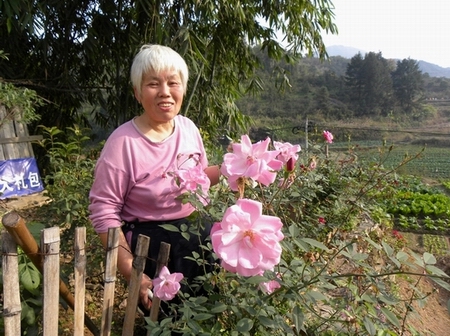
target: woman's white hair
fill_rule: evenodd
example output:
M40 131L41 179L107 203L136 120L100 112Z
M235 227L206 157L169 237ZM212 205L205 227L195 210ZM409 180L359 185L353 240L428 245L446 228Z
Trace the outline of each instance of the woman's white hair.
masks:
M134 59L131 68L131 81L134 88L141 94L141 87L143 76L150 71L153 71L158 74L162 72L162 71L173 70L179 73L182 83L184 92L186 94L188 77L188 68L186 63L182 57L175 51L169 47L155 44L145 44L140 49L140 50Z

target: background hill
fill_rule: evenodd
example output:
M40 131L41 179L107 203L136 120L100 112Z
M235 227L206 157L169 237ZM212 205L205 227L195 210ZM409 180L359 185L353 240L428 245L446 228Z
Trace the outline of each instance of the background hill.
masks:
M450 78L450 68L444 68L432 63L427 62L424 60L417 60L419 64L419 69L424 73L428 73L432 77L441 77ZM350 59L359 52L363 57L367 51L351 47L344 46L340 45L334 45L327 47L327 51L329 56L339 56Z

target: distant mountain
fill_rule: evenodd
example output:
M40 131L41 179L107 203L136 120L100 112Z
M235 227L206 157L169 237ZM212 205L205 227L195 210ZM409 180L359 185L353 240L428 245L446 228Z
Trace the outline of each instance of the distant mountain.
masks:
M450 68L443 68L437 65L433 64L421 60L418 62L420 70L424 73L428 73L431 77L443 77L450 78Z
M354 56L359 52L363 56L368 52L356 48L339 45L327 46L327 52L329 56L339 56L350 59ZM443 77L450 78L450 68L444 68L439 66L435 64L432 64L422 60L418 60L419 69L424 73L428 73L430 77Z
M367 52L363 50L351 47L344 46L340 45L332 45L334 46L330 46L326 47L328 55L331 57L332 56L339 56L350 59L358 53L360 53L364 58L364 56Z

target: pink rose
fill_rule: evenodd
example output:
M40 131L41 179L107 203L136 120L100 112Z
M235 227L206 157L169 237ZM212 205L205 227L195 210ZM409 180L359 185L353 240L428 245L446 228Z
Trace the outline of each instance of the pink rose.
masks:
M241 138L241 143L233 143L232 146L233 152L224 154L224 161L221 167L221 173L225 176L229 178L230 184L230 188L233 190L237 190L237 186L236 181L241 177L249 178L265 185L273 183L276 177L276 172L282 168L283 162L277 159L276 158L280 151L269 151L268 148L271 138L252 144L248 135L243 135Z
M251 276L256 275L266 270L273 269L274 266L279 263L282 250L279 242L284 238L281 229L283 224L279 218L274 216L262 215L262 203L248 199L239 199L236 204L228 208L225 213L221 222L215 223L211 231L211 238L214 251L222 261L221 264L226 270L245 276Z
M326 142L331 144L333 141L333 136L331 132L327 131L324 130L323 132L323 136Z
M178 292L181 286L179 282L183 279L183 273L175 273L171 274L166 266L163 266L159 273L158 277L153 280L153 292L155 296L164 301L168 301L174 298Z

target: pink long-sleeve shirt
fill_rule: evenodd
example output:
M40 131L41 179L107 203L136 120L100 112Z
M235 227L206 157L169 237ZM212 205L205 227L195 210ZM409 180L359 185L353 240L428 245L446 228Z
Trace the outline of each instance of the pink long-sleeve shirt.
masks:
M202 140L198 129L192 121L185 117L179 115L174 118L174 132L162 142L154 143L140 132L133 120L127 122L117 128L109 137L96 164L94 182L90 192L90 218L96 233L106 233L110 227L120 227L123 221L158 221L182 218L191 214L195 210L190 203L184 204L176 197L187 191L177 185L173 172L181 168L188 168L200 164L204 169L208 166L208 162Z

